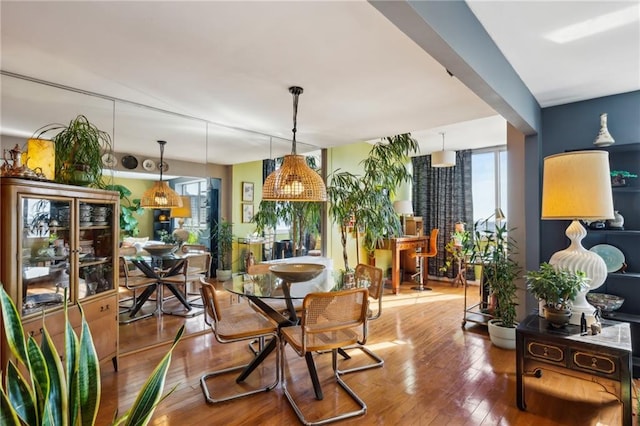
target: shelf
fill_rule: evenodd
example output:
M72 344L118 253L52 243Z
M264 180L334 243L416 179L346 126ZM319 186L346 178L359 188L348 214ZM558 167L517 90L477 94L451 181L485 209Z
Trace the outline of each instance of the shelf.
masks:
M609 273L607 276L608 278L611 277L626 279L636 279L640 278L640 273L636 272L629 272L621 273L616 272L612 273Z
M640 188L636 187L612 187L612 191L615 193L640 193Z
M588 229L588 234L592 234L594 235L598 234L603 235L615 235L636 236L640 236L640 230L629 230L623 229L625 230L615 229L606 229L600 230Z
M622 321L636 324L640 324L640 315L630 314L626 313L614 312L612 313L603 313L603 318L609 319L617 321Z

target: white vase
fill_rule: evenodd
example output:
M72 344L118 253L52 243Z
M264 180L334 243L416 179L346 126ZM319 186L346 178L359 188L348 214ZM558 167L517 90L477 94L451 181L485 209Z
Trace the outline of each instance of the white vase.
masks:
M491 319L493 320L489 320L488 325L489 335L492 343L496 346L501 348L510 350L514 350L516 346L516 328L517 324L513 327L503 327L500 320L496 319Z
M622 229L624 224L624 217L618 212L620 211L615 210L614 213L614 219L612 219L608 220L608 224L610 228Z
M598 134L593 144L600 147L608 146L616 142L609 132L607 126L607 114L603 112L600 116L600 129Z

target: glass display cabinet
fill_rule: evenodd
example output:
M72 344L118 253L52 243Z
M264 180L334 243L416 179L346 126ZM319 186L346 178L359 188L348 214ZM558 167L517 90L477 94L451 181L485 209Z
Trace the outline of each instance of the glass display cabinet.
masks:
M100 361L111 359L117 369L118 332L117 271L117 247L119 238L119 194L115 192L20 179L2 178L1 261L0 280L16 304L26 332L38 338L42 333L42 312L48 330L60 350L63 343L63 310L65 293L68 301L70 318L74 327L80 327L80 318L76 304L81 304L90 327ZM3 364L6 360L5 343L3 339Z

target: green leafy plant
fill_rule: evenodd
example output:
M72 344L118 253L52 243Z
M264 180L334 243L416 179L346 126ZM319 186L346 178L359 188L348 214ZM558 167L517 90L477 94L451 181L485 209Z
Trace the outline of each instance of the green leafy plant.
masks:
M219 267L223 270L231 270L231 258L234 236L232 230L232 224L221 218L214 230L213 235L217 240L218 258Z
M50 132L58 132L53 138L55 145L55 176L57 182L66 184L87 185L98 187L102 187L102 157L103 153L112 151L111 137L107 132L100 130L83 115L79 115L66 125L60 124L49 124L36 131L38 139Z
M164 229L161 229L157 231L158 233L159 240L166 244L177 244L177 240L173 234Z
M140 199L130 199L132 192L125 186L118 184L111 184L104 187L105 189L119 192L120 202L120 225L121 237L129 236L136 237L139 233L139 221L136 215L140 215L145 211L140 205Z
M4 387L0 382L0 425L54 425L58 426L77 425L91 425L95 423L99 407L101 389L99 363L89 328L80 305L81 321L81 330L79 338L68 320L68 308L65 302L65 342L64 353L59 354L43 321L42 341L39 347L33 336L26 336L15 305L4 289L0 286L0 303L5 334L9 349L16 361L10 359L5 369ZM176 388L162 397L163 389L173 350L184 332L184 325L178 332L171 348L154 370L139 393L132 407L120 417L114 420L113 425L144 425L148 423L157 405ZM64 366L59 355L64 355Z
M638 176L639 175L626 171L614 171L616 170L612 171L611 170L610 174L612 177L631 178L637 178Z
M535 271L528 271L524 277L527 283L527 289L538 299L544 301L546 306L557 310L563 310L570 309L572 304L581 289L587 285L588 279L585 273L581 271L574 272L567 269L557 268L545 262L541 264L539 270Z
M516 296L517 288L515 282L522 270L512 256L516 251L516 243L510 235L506 224L496 223L494 230L489 227L488 220L479 221L474 224L473 246L471 258L471 263L482 263L483 285L487 286L491 295L497 300L493 316L501 322L504 327L514 327L516 318Z
M361 176L337 169L330 176L327 191L329 203L329 215L340 228L345 270L350 270L346 248L348 231L351 223L356 231L356 238L361 231L363 235L363 246L371 258L385 238L396 236L402 233L400 220L393 208L392 200L399 183L411 180L411 175L405 166L410 154L418 151L418 143L408 133L385 138L374 145L367 158L362 161L364 172Z

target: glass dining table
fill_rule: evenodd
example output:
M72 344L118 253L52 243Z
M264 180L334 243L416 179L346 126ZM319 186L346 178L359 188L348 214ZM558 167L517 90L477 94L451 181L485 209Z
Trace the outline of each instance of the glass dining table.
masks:
M299 321L295 307L294 302L303 300L306 295L312 292L322 292L332 290L328 285L330 272L326 270L315 279L303 282L289 283L277 277L272 273L255 275L243 274L237 275L223 283L224 289L231 293L245 297L249 300L270 318L277 322L279 328L297 325ZM254 369L263 362L266 357L276 348L277 341L273 339L261 347L254 359L247 365L235 381L239 383L245 380ZM312 354L308 352L305 357L316 398L322 400L323 396ZM286 306L285 313L276 307L284 302Z

